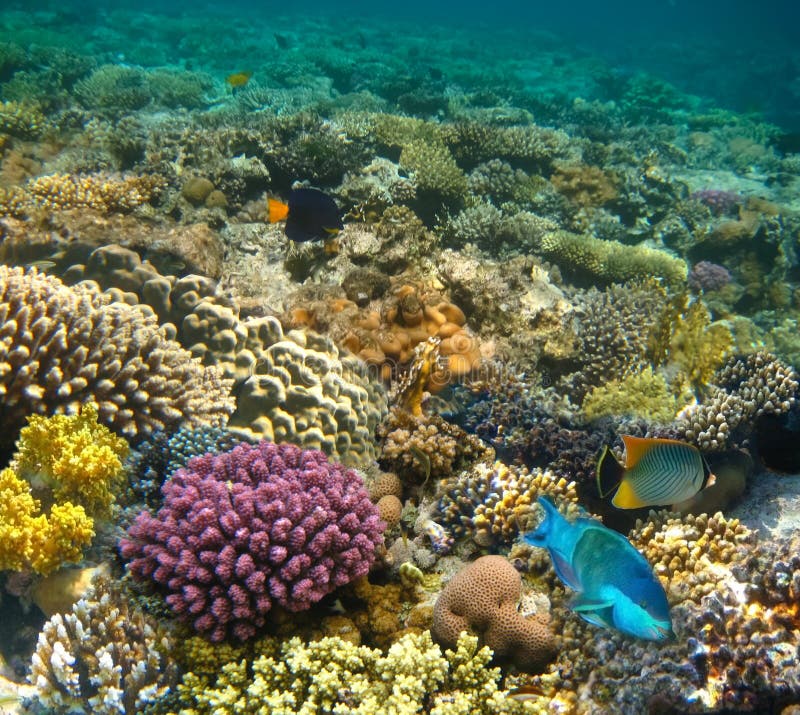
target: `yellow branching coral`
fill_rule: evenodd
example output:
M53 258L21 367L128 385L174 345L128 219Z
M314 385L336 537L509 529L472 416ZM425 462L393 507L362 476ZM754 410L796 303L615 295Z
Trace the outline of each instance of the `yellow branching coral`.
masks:
M26 427L21 430L15 460L15 466L19 474L27 479L36 488L40 483L51 489L54 502L71 502L82 505L91 516L107 516L114 500L113 490L122 473L122 463L128 452L128 443L99 423L96 404L88 403L78 415L30 416Z
M671 394L665 378L661 373L653 371L652 367L646 367L640 371L632 373L618 380L611 380L603 385L592 388L585 397L581 408L586 419L592 420L611 415L623 415L640 417L657 422L669 422L674 418L678 408L675 396Z
M0 102L0 132L6 133L23 138L34 138L40 135L45 127L46 121L45 117L37 107L11 101L9 102Z
M280 652L270 652L252 661L232 662L223 667L215 684L208 683L207 679L188 672L179 688L180 698L188 706L177 710L182 715L209 713L216 715L279 712L285 715L311 715L322 712L368 715L379 712L400 715L427 712L437 715L474 715L530 712L524 704L509 698L499 686L500 669L488 667L493 653L487 648L478 648L478 638L462 633L455 650L442 652L427 632L402 636L386 653L331 637L305 644L298 637L280 643Z
M94 536L93 523L82 507L67 503L53 505L48 514L40 513L40 502L32 496L29 484L17 476L12 469L8 468L0 472L0 570L16 570L31 569L37 573L48 574L64 562L80 560L83 548L89 544Z

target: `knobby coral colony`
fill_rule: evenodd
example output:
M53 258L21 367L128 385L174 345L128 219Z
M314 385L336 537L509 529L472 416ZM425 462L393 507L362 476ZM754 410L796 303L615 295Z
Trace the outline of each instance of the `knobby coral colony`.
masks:
M374 53L366 19L351 42L308 45L318 31L273 36L284 58L206 71L147 69L137 48L126 65L102 64L80 50L0 42L0 417L0 450L8 464L0 473L0 666L30 660L26 686L0 680L0 703L11 686L39 711L199 715L233 713L597 713L770 711L800 705L800 568L797 530L757 531L748 509L754 491L788 489L789 476L772 485L762 466L798 472L797 275L800 217L787 205L800 165L774 127L697 103L655 78L633 77L613 94L563 104L561 93L531 97L510 72L495 73L500 43L473 42L476 61L445 70L447 52L412 43L404 57ZM287 228L269 225L268 199L289 198ZM655 473L677 463L682 482L662 491ZM89 42L105 59L120 51L99 32ZM570 86L570 62L547 54L540 66L559 68ZM321 245L338 231L338 252ZM136 14L137 32L153 18Z

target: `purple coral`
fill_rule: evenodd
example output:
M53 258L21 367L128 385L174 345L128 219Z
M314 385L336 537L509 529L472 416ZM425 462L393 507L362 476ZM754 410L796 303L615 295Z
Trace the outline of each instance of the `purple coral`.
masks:
M714 216L718 216L729 215L734 213L743 200L741 195L735 192L716 189L706 189L697 191L691 194L691 198L698 200L709 208Z
M688 284L691 289L697 292L702 291L706 292L719 289L728 284L731 280L731 276L728 270L723 266L707 261L701 261L694 265L688 277Z
M143 510L118 545L135 579L154 581L167 590L167 603L180 618L191 623L198 632L217 642L230 635L239 640L250 639L265 622L265 615L276 602L290 611L304 610L336 588L368 573L385 528L357 473L327 460L323 452L262 441L256 445L242 444L223 454L194 457L168 480L163 487L164 503L155 516Z

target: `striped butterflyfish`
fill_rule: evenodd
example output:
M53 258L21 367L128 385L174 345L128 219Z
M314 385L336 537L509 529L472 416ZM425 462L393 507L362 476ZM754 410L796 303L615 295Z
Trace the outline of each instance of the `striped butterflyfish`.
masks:
M714 484L715 478L698 449L692 445L677 440L654 438L645 438L623 435L622 439L625 447L625 464L621 465L607 445L599 459L597 469L597 484L601 498L613 494L611 502L615 507L622 509L633 509L642 507L671 505L690 498L706 487Z

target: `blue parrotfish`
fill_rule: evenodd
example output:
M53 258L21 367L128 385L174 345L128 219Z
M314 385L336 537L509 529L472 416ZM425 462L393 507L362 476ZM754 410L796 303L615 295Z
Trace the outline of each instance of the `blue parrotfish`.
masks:
M615 629L633 637L656 641L674 638L666 594L648 562L625 537L601 524L598 520L582 516L572 523L561 515L550 498L541 496L537 501L545 511L545 518L535 530L524 534L523 539L532 546L547 548L558 576L565 585L578 593L570 608L588 622L598 626Z
M691 498L701 490L716 483L714 476L697 448L687 443L671 439L645 438L623 435L622 439L625 446L625 466L618 462L608 447L604 449L597 466L597 484L601 498L613 493L612 504L619 509L632 509L649 506L662 506L675 504Z

